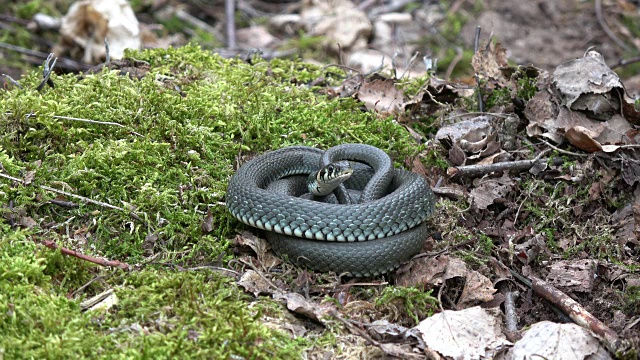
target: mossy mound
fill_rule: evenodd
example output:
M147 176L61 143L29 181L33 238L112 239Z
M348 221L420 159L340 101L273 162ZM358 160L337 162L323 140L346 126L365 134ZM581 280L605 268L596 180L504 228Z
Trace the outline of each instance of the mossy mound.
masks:
M22 87L0 92L0 159L3 174L26 180L22 183L4 179L0 180L0 201L3 205L0 251L0 357L19 358L129 357L134 358L229 358L235 355L251 358L296 356L308 343L267 328L256 321L262 307L247 308L249 299L227 279L209 272L178 272L160 263L187 267L231 259L228 244L242 226L221 205L238 156L250 155L290 145L305 145L326 148L339 143L360 142L380 147L401 161L419 151L403 128L389 119L377 119L352 99L326 99L305 84L322 75L331 79L332 74L309 64L279 60L248 63L238 60L226 60L194 47L128 53L127 58L148 63L149 70L142 79L133 79L117 71L104 69L97 74L53 76L55 89L35 90L42 76L37 71L20 80ZM80 252L139 265L135 272L110 272L37 245L46 239ZM105 312L81 312L78 302L112 287L121 303ZM41 189L44 185L123 209L112 209ZM205 234L200 226L208 211L213 218L213 230ZM75 202L79 207L60 207L49 200ZM97 276L110 276L76 292L79 288Z

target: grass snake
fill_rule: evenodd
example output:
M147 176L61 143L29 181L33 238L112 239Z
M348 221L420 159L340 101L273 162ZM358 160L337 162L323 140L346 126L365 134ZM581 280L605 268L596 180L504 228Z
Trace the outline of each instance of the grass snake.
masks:
M434 196L425 179L418 174L394 168L388 155L376 147L362 144L343 144L324 151L312 147L292 146L265 153L251 160L239 168L230 181L227 193L226 204L231 214L243 223L266 231L268 241L277 254L295 264L318 271L331 271L357 276L367 276L380 274L393 270L419 251L427 235L426 220L434 210ZM323 203L299 196L309 174L316 173L323 165L342 160L347 160L367 165L356 167L354 175L335 191L337 197L342 198L353 189L360 190L359 200L349 204ZM283 183L276 192L270 186L276 182Z

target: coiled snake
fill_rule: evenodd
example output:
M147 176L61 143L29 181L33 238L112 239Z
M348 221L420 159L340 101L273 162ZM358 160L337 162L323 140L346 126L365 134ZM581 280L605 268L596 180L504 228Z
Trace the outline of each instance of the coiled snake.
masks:
M426 220L434 210L434 196L425 179L414 173L394 168L387 154L375 147L361 144L343 144L325 151L310 147L294 146L265 153L251 160L239 168L230 181L227 193L226 204L231 214L244 223L267 231L267 239L277 254L295 264L319 271L332 271L357 276L367 276L381 274L396 268L420 250L427 235ZM341 160L349 160L367 164L374 170L354 171L361 174L353 177L345 182L346 188L362 190L359 203L345 204L325 203L297 197L302 191L305 175L317 172L324 165ZM283 181L285 185L279 185L277 192L270 188L274 183Z

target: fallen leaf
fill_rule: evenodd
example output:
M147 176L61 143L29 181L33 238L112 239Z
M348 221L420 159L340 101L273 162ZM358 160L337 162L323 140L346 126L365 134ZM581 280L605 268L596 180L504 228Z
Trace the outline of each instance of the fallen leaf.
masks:
M559 288L564 291L585 292L590 292L593 288L597 264L594 260L589 259L583 260L577 259L579 260L561 260L551 265L546 281Z
M241 277L238 281L238 285L242 287L247 291L254 294L256 297L261 294L270 295L274 293L278 289L273 289L273 287L257 272L253 270L247 270Z
M282 299L286 301L287 307L289 310L313 320L323 323L322 319L332 311L337 310L333 304L327 302L319 303L308 299L297 293L279 293L274 295L274 298L278 299Z
M533 353L541 359L569 360L594 359L611 359L611 357L606 349L602 346L597 338L587 330L575 324L559 324L547 321L542 321L531 326L525 333L521 339L515 343L508 353L507 358L512 359L521 359L530 358Z
M450 359L488 359L493 358L511 344L502 333L501 327L502 319L491 311L476 306L468 309L457 311L446 310L421 321L416 327L420 332L427 347Z
M490 279L476 271L472 270L467 273L465 281L465 285L458 301L457 306L458 309L463 309L468 307L471 305L475 305L493 300L495 292L497 291L494 287Z
M405 101L404 93L400 89L396 88L395 80L378 77L374 79L366 79L359 89L357 94L357 98L364 103L366 108L382 115L398 115L404 111L403 105Z
M201 225L201 228L204 234L206 234L210 233L213 229L213 216L210 208L209 208Z
M563 96L562 104L569 108L582 94L594 93L592 94L602 94L610 92L614 89L623 90L623 86L617 74L610 69L606 64L602 55L592 50L587 52L583 58L571 60L563 63L556 68L553 73L553 83Z
M500 178L491 178L486 176L482 178L470 192L470 196L473 202L473 207L477 209L485 209L494 202L497 198L504 198L511 190L514 184L506 170Z
M28 229L30 229L36 226L37 225L36 221L32 218L28 216L22 216L19 221L19 225Z
M484 48L477 51L473 56L472 61L472 65L476 73L480 79L486 79L497 84L502 87L507 87L509 84L509 78L506 77L501 69L508 67L507 56L507 49L503 47L500 43L494 43L489 39Z
M465 264L462 260L444 255L433 258L422 257L412 260L401 268L397 273L396 284L400 286L422 286L428 288L432 288L436 286L440 286L445 280L457 277L466 277L467 273L467 269Z

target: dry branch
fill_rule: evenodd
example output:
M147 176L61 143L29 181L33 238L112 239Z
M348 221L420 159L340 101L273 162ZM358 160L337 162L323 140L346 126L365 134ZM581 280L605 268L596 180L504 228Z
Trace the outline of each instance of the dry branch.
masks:
M60 249L61 253L65 255L71 256L90 262L103 266L116 267L125 270L130 270L131 268L130 264L125 263L115 260L109 260L101 259L87 255L59 246L55 243L51 241L45 240L40 242L47 247L53 249Z

